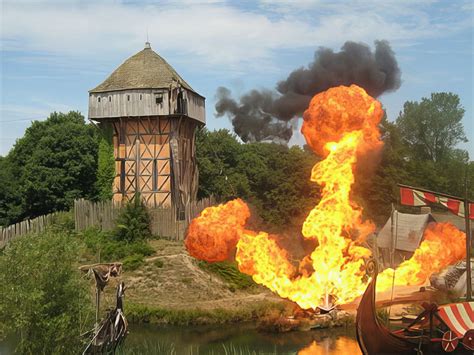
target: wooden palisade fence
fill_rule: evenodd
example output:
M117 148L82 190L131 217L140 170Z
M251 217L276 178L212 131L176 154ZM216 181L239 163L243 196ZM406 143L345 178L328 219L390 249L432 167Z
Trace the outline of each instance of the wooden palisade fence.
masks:
M175 240L183 240L187 226L193 218L194 218L205 208L216 204L215 198L211 197L197 201L191 202L184 206L184 211L178 216L175 208L169 207L149 208L148 211L150 215L151 225L151 230L153 235ZM96 227L102 230L112 230L115 226L115 222L123 205L119 203L111 201L101 202L94 202L82 199L74 201L74 218L76 231L82 231L90 227ZM38 233L42 231L55 220L55 216L62 212L56 212L45 215L29 220L25 220L15 224L5 227L0 227L0 248L4 247L11 239L30 233Z
M153 235L175 240L180 240L184 239L186 229L191 220L194 218L205 208L216 204L215 199L211 197L196 201L190 202L184 206L183 212L178 215L176 208L170 207L163 207L147 208L150 215L151 225L151 231ZM120 212L122 205L119 203L111 201L101 202L95 202L82 199L75 201L74 205L75 227L78 232L94 226L104 230L112 230L115 226L115 221Z
M55 217L59 212L56 212L40 216L33 219L29 219L10 225L6 227L0 227L0 249L5 245L11 240L19 236L24 235L30 233L37 233L41 232L49 225L54 221Z

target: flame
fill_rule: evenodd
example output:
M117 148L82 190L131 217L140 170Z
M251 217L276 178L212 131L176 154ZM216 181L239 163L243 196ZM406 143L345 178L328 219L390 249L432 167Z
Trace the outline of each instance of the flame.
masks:
M293 300L303 309L314 308L320 305L350 302L364 291L366 284L364 278L364 259L370 257L371 252L359 245L374 228L373 223L361 221L362 209L350 199L351 186L354 182L353 170L359 156L371 149L377 149L381 146L380 135L377 126L383 114L381 104L370 96L362 89L354 85L350 87L342 86L330 89L315 96L304 116L302 131L309 145L325 159L315 165L312 171L311 180L323 186L319 203L309 214L302 227L302 233L305 238L318 240L318 245L310 255L301 262L298 268L290 263L284 249L280 248L276 242L265 233L252 234L244 234L238 242L236 258L241 271L250 274L256 282L264 285L281 296ZM303 266L310 264L312 271L308 272L306 267L300 272ZM354 234L358 235L355 240L351 238Z
M466 235L450 223L430 223L424 234L424 239L411 258L401 263L395 270L395 285L419 285L428 279L431 274L441 271L446 266L454 263L466 257ZM393 279L393 269L388 268L380 274L377 281L377 290L380 291L391 287Z
M322 187L321 200L309 213L302 227L302 237L316 241L315 249L299 262L292 261L287 251L278 244L278 237L264 232L256 232L245 229L245 224L250 214L248 208L242 200L238 199L219 206L206 209L190 224L185 244L189 253L197 258L209 261L220 261L229 258L236 247L235 258L241 272L251 275L254 281L265 286L274 292L297 303L302 309L314 309L322 305L328 306L348 303L362 294L367 284L364 267L365 262L371 255L371 251L360 245L375 228L372 222L362 220L362 208L351 199L351 188L354 182L354 170L359 158L382 147L378 125L383 114L382 105L358 86L332 88L314 96L304 114L303 133L307 142L323 159L313 167L310 179ZM401 264L396 273L396 284L415 284L425 281L430 274L446 265L463 257L462 250L450 251L442 245L455 239L456 245L464 243L453 230L451 226L442 225L427 232L424 241L411 259ZM391 286L393 270L387 270L381 276L380 289ZM433 255L437 255L438 261L433 261Z
M226 260L234 249L239 239L245 224L250 215L250 211L247 205L240 199L236 199L225 204L204 209L198 217L192 220L188 228L185 245L190 255L196 258L213 262L222 261Z

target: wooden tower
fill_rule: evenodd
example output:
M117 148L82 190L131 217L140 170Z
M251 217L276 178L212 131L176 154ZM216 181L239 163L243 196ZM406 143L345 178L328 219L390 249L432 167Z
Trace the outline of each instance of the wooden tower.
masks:
M152 50L148 41L144 49L128 59L121 65L100 85L89 91L89 119L111 125L113 129L113 140L116 171L113 189L115 202L129 199L139 192L149 207L169 206L184 207L187 202L196 198L198 183L198 173L195 156L195 129L205 124L205 98L194 91L164 59Z

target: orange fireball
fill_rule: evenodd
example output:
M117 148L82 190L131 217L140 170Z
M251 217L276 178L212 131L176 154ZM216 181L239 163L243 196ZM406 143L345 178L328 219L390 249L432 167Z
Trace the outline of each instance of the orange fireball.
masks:
M193 257L211 262L223 261L229 258L237 243L243 230L245 224L250 215L250 211L247 205L241 199L237 199L224 204L207 208L196 218L189 225L185 241L185 245L188 251Z

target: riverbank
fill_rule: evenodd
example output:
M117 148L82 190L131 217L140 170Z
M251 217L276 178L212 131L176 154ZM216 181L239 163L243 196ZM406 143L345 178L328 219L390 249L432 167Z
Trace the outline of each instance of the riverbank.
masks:
M148 242L155 252L145 259L143 263L132 271L125 266L121 277L111 280L105 290L101 304L102 312L114 303L115 288L118 282L124 281L126 287L125 312L128 320L132 323L145 323L173 325L192 325L234 323L254 321L273 315L289 313L294 305L280 298L265 288L257 285L246 275L240 273L233 263L208 264L197 260L188 255L182 242L157 239Z
M182 242L159 239L152 239L147 242L154 252L137 265L131 268L124 264L123 272L119 278L112 279L106 288L101 305L102 313L114 302L116 284L123 281L126 287L125 298L125 313L129 322L134 324L147 323L161 325L173 325L177 326L198 325L229 324L252 322L265 331L280 332L317 328L328 328L354 325L355 309L351 309L346 312L333 312L334 314L318 316L310 312L306 315L295 316L304 313L292 302L281 298L264 287L258 285L247 275L240 273L235 263L228 262L218 263L206 263L189 256Z
M281 313L285 312L285 305L281 303L274 303L266 301L259 301L252 304L245 305L239 308L225 309L227 308L215 308L205 309L197 308L181 309L163 308L138 304L128 304L125 313L129 322L135 324L147 323L161 325L172 325L176 326L197 325L206 325L225 324L240 323L254 321L258 321L276 312Z

